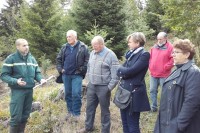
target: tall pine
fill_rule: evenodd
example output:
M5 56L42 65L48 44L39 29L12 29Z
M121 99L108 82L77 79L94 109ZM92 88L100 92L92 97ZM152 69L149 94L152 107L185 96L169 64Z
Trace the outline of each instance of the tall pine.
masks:
M18 28L17 27L16 18L20 16L19 15L20 6L23 0L7 0L7 5L3 8L1 9L0 16L0 36L7 36L7 37L14 34L14 30Z
M98 28L103 30L107 32L108 34L105 40L110 40L108 39L113 38L112 43L107 46L108 47L112 49L117 55L119 57L123 56L124 45L126 45L124 40L125 40L127 34L126 33L125 18L125 14L123 11L124 4L124 0L75 0L73 4L72 9L70 14L74 20L73 20L76 25L76 27L74 27L78 32L79 39L87 43L88 44L90 44L90 40L87 40L84 35L86 32L90 30L95 23L96 20L96 25L98 25Z
M2 57L4 58L15 50L15 46L14 43L16 38L15 33L16 30L18 30L18 26L16 20L16 18L20 17L19 13L21 2L22 4L22 0L7 0L7 5L3 8L1 9L0 16L0 57Z
M126 26L129 34L131 34L133 32L143 32L147 37L151 35L154 31L152 28L151 30L148 24L147 26L146 20L145 22L143 7L142 7L140 2L138 0L138 4L135 0L125 0L125 4L126 3L124 7L125 12L127 15L126 19L125 23L126 21Z
M31 48L31 52L38 58L44 55L49 59L54 62L56 57L57 51L60 47L60 44L62 44L62 40L65 36L65 32L66 32L62 27L64 22L62 21L63 15L63 10L64 9L60 8L59 1L55 0L35 0L33 4L29 4L25 2L21 9L21 18L17 20L20 26L20 29L18 33L18 37L22 37L27 39L29 41Z
M155 30L155 34L156 36L158 32L159 33L162 30L164 30L163 25L161 21L161 16L164 15L164 10L160 1L161 0L149 0L147 1L146 14L146 21L150 28L153 28L151 29Z

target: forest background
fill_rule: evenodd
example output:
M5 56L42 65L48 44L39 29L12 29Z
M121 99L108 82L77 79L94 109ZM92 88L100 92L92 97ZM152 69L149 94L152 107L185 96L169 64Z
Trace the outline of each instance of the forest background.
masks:
M7 5L2 8L0 14L0 66L2 66L3 60L10 54L15 51L15 45L14 43L17 38L24 38L28 40L31 52L37 59L46 78L57 73L55 69L55 58L62 45L66 43L66 30L73 29L78 32L78 39L86 43L91 50L90 40L96 35L101 35L105 38L106 46L113 50L117 55L118 58L123 62L122 56L127 49L126 36L133 32L143 32L146 36L147 42L145 47L147 51L156 41L156 36L158 32L163 31L168 32L170 41L172 42L178 38L182 39L187 38L191 40L196 46L195 63L200 66L200 0L140 0L72 0L28 0L7 0ZM27 132L57 132L72 133L84 126L84 116L85 110L84 106L85 102L83 100L83 117L80 123L66 123L60 119L64 117L66 108L65 103L62 101L55 103L53 101L62 85L58 85L54 81L50 81L50 83L40 89L35 90L34 97L34 101L41 101L43 105L43 109L44 110L32 113L30 120L28 124ZM5 121L9 119L9 110L8 112L9 98L8 94L0 97L0 131L4 132L8 131L7 127L1 124L1 121ZM151 113L147 112L142 114L141 119L141 127L142 133L149 133L153 131L153 128L156 117L156 113ZM122 132L119 110L111 103L111 115L113 123L111 129L112 132ZM100 128L99 110L97 113L97 128L96 132L99 132ZM149 76L148 73L145 77L149 94Z

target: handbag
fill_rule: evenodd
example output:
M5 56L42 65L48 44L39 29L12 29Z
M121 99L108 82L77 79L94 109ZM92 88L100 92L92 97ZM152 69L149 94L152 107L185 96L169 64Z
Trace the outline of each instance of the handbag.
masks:
M56 83L63 83L62 77L62 73L59 73L59 75L56 79L56 81L55 79Z
M130 103L132 99L132 95L131 95L132 93L128 90L124 89L120 84L121 79L118 84L117 90L115 94L113 102L117 107L121 109L125 109Z

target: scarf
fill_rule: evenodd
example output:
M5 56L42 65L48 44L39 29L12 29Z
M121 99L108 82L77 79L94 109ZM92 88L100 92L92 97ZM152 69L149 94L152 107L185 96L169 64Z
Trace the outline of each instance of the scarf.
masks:
M127 60L130 60L131 57L136 54L140 51L144 49L144 47L140 47L133 50L130 50L126 52L125 57Z

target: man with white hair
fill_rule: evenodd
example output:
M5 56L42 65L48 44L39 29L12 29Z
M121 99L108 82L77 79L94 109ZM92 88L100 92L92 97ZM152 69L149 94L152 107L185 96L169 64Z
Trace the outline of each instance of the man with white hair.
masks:
M88 64L87 76L88 82L87 91L86 95L87 95L86 101L87 99L86 113L85 128L81 129L78 133L86 133L91 131L94 130L94 121L96 109L98 105L99 104L100 104L101 112L101 122L102 126L101 131L103 133L109 133L110 131L110 124L111 126L110 119L110 112L109 108L110 104L110 100L111 92L114 88L118 82L117 71L119 67L119 62L114 52L107 48L104 44L104 39L100 36L95 36L92 40L91 42L93 50L90 55L90 56Z
M158 86L160 85L161 89L166 77L168 77L171 72L171 70L173 66L172 50L173 50L172 44L167 40L167 34L164 32L160 32L157 36L157 43L151 48L150 53L150 60L149 64L150 76L150 97L152 102L151 106L151 110L152 112L156 112L157 110L157 100Z
M16 43L17 52L14 53L8 56L3 64L2 71L0 78L4 81L8 83L8 84L11 89L11 93L10 112L11 117L10 122L10 133L24 133L25 127L31 111L33 96L33 88L35 85L35 80L41 83L41 84L46 83L46 80L42 78L40 70L36 61L29 51L29 48L27 40L21 38L16 40L15 45Z
M66 35L67 41L67 43L63 45L56 59L56 66L59 73L62 73L62 79L64 84L65 90L64 88L65 95L65 99L67 106L68 113L67 114L65 119L68 120L72 117L77 123L78 120L81 112L81 108L82 104L81 97L82 81L85 76L87 69L87 65L89 58L89 53L87 45L86 45L82 42L78 40L77 39L77 32L73 30L69 30Z

